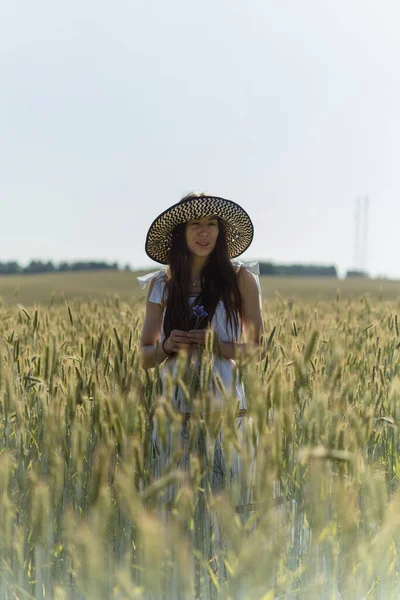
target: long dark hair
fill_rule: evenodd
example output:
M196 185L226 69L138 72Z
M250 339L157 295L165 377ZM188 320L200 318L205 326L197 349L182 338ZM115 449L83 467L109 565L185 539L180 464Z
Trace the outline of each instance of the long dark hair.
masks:
M203 306L208 315L199 322L199 327L206 328L210 323L214 315L218 302L222 300L227 316L227 324L232 328L233 332L237 331L242 315L242 300L238 284L236 271L230 260L227 244L224 222L218 218L219 226L219 232L214 250L210 255L201 272L201 292L196 299L195 303ZM178 329L186 331L194 328L197 320L193 315L191 306L189 302L191 267L190 253L186 243L186 222L176 226L173 232L171 245L169 253L169 276L167 282L167 300L164 321L164 333L167 338L173 329Z

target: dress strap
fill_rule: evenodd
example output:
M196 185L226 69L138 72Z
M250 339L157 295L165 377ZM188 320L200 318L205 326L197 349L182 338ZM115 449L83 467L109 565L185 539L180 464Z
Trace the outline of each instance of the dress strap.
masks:
M164 273L166 271L163 267L163 269L158 270L139 277L137 277L137 282L138 281L141 288L146 290L148 286L152 280Z
M143 276L137 277L139 284L142 289L147 289L150 283L154 281L153 288L150 295L148 299L151 302L162 305L163 304L165 289L166 272L166 268L163 268L157 271L149 273Z

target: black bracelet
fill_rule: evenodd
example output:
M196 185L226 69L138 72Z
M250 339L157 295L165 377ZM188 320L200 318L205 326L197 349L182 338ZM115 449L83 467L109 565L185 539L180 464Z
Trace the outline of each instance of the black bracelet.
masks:
M168 338L165 338L162 343L162 349L166 355L171 357L175 355L175 352L170 353L166 351L164 345Z

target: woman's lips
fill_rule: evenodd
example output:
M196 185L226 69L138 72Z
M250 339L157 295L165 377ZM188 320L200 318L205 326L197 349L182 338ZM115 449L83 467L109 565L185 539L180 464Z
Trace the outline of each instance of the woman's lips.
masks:
M204 247L208 246L210 242L200 242L198 241L196 242L199 246Z

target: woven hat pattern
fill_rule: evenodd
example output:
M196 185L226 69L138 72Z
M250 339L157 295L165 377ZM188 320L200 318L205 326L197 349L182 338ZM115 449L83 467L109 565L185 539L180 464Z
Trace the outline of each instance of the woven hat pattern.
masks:
M150 227L146 238L145 251L152 260L162 264L167 264L169 251L172 240L172 232L177 225L193 219L209 216L216 216L223 220L225 227L228 250L231 258L235 258L244 252L252 242L254 231L252 222L245 210L233 201L213 196L196 196L186 200L182 201L172 206L157 217Z

